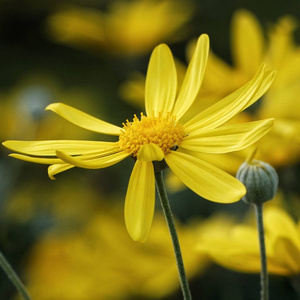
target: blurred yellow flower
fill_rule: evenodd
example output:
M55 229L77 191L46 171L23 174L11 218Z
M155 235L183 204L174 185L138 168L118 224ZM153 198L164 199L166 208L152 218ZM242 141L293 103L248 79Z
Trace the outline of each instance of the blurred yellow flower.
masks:
M48 27L51 37L56 41L72 45L78 47L95 51L102 49L114 54L129 55L138 55L150 51L156 45L162 42L179 40L185 36L183 28L190 19L192 14L192 6L190 1L170 0L139 0L129 1L119 0L109 2L107 11L103 12L93 9L82 8L73 6L62 9L51 16L48 21Z
M236 224L230 226L220 227L215 230L209 230L199 239L197 249L202 253L206 253L211 257L213 261L227 268L241 272L256 273L260 273L260 258L258 236L256 225ZM264 219L266 250L268 269L269 273L278 275L289 276L300 274L300 222L296 222L282 209L273 205L265 208Z
M49 176L53 179L55 175L76 166L91 169L105 168L117 163L130 156L136 160L129 182L125 202L125 223L131 237L137 241L145 241L149 234L153 217L155 200L155 183L153 161L164 161L179 178L186 185L197 194L209 200L222 203L229 203L237 201L246 193L245 187L235 178L202 159L197 157L197 153L206 153L217 154L240 150L252 144L268 132L272 125L272 119L233 125L222 125L255 102L268 88L274 79L274 71L266 71L263 65L252 80L214 105L203 111L187 122L181 123L181 119L194 101L199 91L205 70L209 47L209 38L204 34L199 37L195 52L188 68L179 93L176 98L177 88L177 81L176 70L171 51L164 43L155 48L150 60L146 79L145 102L146 116L141 113L141 117L134 116L133 121L126 121L122 128L95 118L67 105L60 103L51 104L47 108L80 127L99 133L118 136L118 141L114 142L66 140L34 141L7 141L2 144L7 148L20 153L14 153L10 156L26 161L51 165L48 170Z
M211 52L209 56L206 74L203 82L202 97L203 101L213 102L241 86L253 76L262 62L266 63L269 67L277 71L276 79L264 96L259 106L254 111L243 113L251 120L274 117L276 120L272 129L258 144L259 151L256 158L267 162L276 167L292 163L300 159L300 103L299 99L300 89L300 47L294 43L293 32L296 27L296 22L292 17L286 16L281 18L267 33L268 38L265 40L265 34L258 21L252 13L246 10L238 10L234 15L232 20L231 35L232 56L233 66L229 65ZM247 157L246 152L238 153L235 159ZM240 122L238 116L235 121Z
M42 300L59 299L77 300L88 299L139 299L143 298L152 299L165 297L178 290L180 286L171 242L169 238L169 232L163 216L158 213L154 219L152 231L146 244L136 244L129 237L123 225L122 218L122 208L118 206L113 209L108 207L98 209L103 213L97 213L95 217L90 220L83 229L70 232L59 233L55 231L44 236L34 247L30 255L25 272L28 288L33 298ZM177 227L181 242L181 246L188 278L192 278L203 270L207 264L207 259L205 255L200 255L194 250L193 227L184 226L177 222Z

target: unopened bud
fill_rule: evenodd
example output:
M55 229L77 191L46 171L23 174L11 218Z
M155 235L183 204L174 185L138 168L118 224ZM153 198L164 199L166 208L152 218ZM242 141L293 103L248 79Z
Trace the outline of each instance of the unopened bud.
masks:
M277 190L278 184L278 176L274 168L270 165L264 162L256 160L253 160L249 162L244 162L240 167L238 171L236 176L238 180L242 182L245 186L247 190L246 195L242 199L244 202L252 204L261 204L267 201L272 199L275 195Z

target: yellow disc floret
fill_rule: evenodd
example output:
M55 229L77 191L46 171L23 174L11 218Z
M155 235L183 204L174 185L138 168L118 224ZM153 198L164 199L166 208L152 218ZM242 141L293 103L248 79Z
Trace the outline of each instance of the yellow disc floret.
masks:
M177 146L181 143L182 139L185 135L184 130L182 125L176 121L175 117L168 114L162 118L160 115L157 117L152 117L144 116L142 112L140 120L135 114L132 122L127 120L125 125L123 122L123 128L122 132L119 137L119 144L121 149L126 152L132 154L135 158L141 146L151 143L155 144L160 147L166 155L171 149L176 150Z

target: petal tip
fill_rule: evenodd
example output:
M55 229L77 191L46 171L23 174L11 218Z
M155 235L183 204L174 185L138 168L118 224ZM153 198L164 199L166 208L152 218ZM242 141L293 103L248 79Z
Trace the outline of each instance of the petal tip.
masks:
M58 105L56 104L58 103L53 103L49 104L47 107L46 105L45 111L52 110L53 110L54 106Z

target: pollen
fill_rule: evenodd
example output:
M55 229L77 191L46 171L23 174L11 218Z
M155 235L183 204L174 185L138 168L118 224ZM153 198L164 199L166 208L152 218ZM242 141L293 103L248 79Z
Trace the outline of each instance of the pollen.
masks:
M180 123L176 121L175 117L168 114L162 118L159 114L157 117L151 116L144 116L142 112L141 115L140 120L135 114L132 122L127 120L126 123L123 123L123 128L122 132L119 137L119 145L122 150L133 155L135 158L141 146L151 143L155 144L160 147L165 155L172 150L176 150L181 142L185 135L183 127Z

